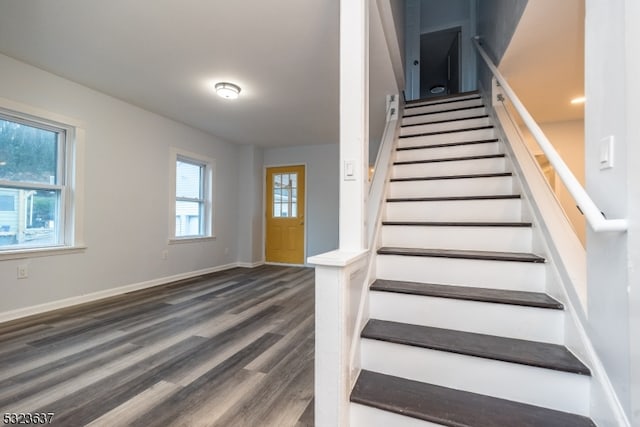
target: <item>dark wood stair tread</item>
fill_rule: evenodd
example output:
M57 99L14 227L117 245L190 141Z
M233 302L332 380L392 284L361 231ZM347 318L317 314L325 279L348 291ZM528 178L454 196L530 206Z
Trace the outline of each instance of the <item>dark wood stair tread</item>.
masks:
M419 160L402 161L398 161L393 163L395 165L410 165L414 164L435 163L443 162L464 161L500 158L504 158L506 154L492 154L488 155L482 155L468 156L452 157L431 159Z
M516 199L520 199L522 196L515 194L517 195L489 195L467 196L450 196L428 197L416 197L394 198L389 198L385 200L388 202L419 202L442 201L460 201L483 200L493 200Z
M468 132L478 130L494 129L494 125L487 125L485 126L481 126L465 128L460 129L448 130L439 131L407 135L400 136L399 138L403 139L410 138L427 136L447 134L456 133Z
M459 354L560 371L590 376L590 369L585 365L565 347L560 345L461 331L373 319L370 319L360 335L365 338Z
M491 139L487 139L472 141L467 141L448 143L436 144L417 146L404 147L400 147L396 148L396 151L421 150L425 149L442 148L453 147L457 146L472 145L481 144L494 143L500 140L496 138Z
M474 393L434 385L369 371L362 369L351 394L351 401L383 410L451 427L595 427L594 423L587 417Z
M562 310L564 305L547 294L536 292L518 291L486 288L413 282L378 279L369 287L373 291L389 292L423 296L483 302L540 308Z
M432 257L453 258L466 259L503 261L529 262L534 263L544 263L545 259L537 255L529 253L511 252L484 251L466 250L456 250L436 249L414 248L382 247L378 249L377 253L383 255L394 255L409 256Z
M401 128L407 128L417 126L440 124L461 121L468 120L485 118L489 118L489 115L485 114L483 115L471 116L467 117L457 118L442 120L433 121L429 122L419 123L414 124L402 125Z
M504 172L502 173L487 173L475 174L453 175L436 176L418 177L396 178L391 178L390 181L393 182L420 181L429 180L439 180L462 179L489 178L500 177L511 177L514 175L510 172Z
M459 227L525 227L523 228L532 227L532 223L528 222L470 222L440 221L382 221L382 226L426 226Z

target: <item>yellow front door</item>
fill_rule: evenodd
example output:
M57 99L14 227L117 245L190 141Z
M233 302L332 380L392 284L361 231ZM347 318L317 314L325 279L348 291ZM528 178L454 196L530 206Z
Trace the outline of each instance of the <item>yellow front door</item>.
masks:
M305 178L305 166L283 166L266 168L266 241L265 256L267 262L299 264L304 264L304 222L305 208L304 204Z

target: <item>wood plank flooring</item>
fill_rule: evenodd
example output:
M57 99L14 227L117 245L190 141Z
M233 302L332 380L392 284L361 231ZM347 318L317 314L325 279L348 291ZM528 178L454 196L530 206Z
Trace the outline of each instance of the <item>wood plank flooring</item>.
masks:
M0 412L54 412L53 426L252 426L304 427L313 425L314 325L314 269L263 265L253 269L238 268L131 293L100 301L11 322L0 324Z

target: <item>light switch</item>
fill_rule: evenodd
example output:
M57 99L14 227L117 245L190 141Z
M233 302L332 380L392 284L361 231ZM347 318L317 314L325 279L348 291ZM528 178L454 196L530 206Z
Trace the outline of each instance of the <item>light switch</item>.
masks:
M344 179L345 181L350 180L354 180L356 179L355 168L355 162L352 160L348 160L344 161Z
M601 170L606 169L613 168L614 164L614 136L611 135L600 140L600 149L599 164Z

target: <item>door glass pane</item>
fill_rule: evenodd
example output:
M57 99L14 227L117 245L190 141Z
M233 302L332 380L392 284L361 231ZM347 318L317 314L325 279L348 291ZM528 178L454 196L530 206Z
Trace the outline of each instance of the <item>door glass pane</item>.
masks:
M287 173L283 174L273 174L273 217L297 217L297 173Z

